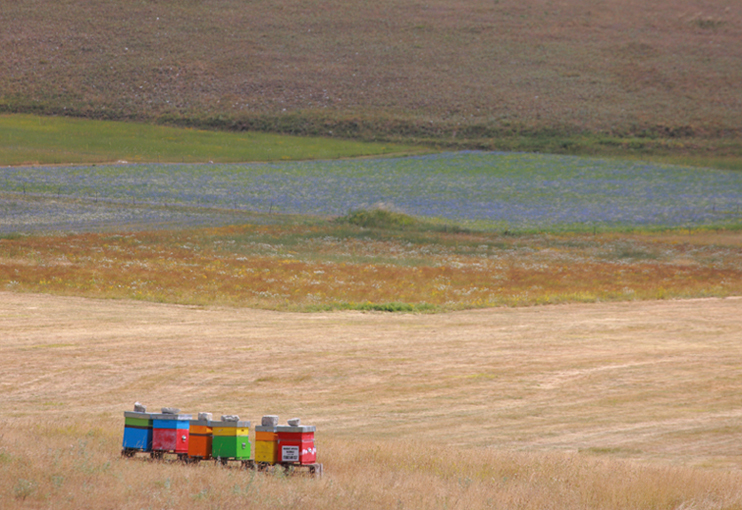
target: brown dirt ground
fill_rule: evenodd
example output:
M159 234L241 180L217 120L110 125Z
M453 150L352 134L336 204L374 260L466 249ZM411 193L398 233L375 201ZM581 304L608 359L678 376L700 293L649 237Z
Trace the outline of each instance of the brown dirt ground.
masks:
M468 448L541 451L558 450L738 470L742 462L742 298L565 305L523 308L502 308L431 315L346 312L300 314L244 309L190 307L131 301L100 300L0 292L0 423L16 426L39 419L96 421L104 428L122 429L122 413L138 400L156 410L162 406L178 406L186 412L212 411L215 415L236 414L255 423L264 414L279 414L282 420L295 416L318 426L318 441L327 436L376 440L409 438Z

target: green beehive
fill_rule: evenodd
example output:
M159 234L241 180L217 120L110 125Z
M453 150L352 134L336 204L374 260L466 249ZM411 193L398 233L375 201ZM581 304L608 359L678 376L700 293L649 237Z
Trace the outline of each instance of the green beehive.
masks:
M249 433L250 421L213 421L212 426L213 433L212 452L212 458L223 459L248 460L251 456L251 444L249 438Z

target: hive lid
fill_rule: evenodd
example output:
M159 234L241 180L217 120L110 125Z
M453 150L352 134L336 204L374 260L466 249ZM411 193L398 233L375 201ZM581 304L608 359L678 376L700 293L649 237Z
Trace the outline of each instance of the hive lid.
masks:
M210 420L191 420L189 425L195 426L199 426L212 427L214 422Z
M191 414L152 414L152 419L159 420L170 420L185 421L189 421L193 418Z
M127 418L134 418L145 419L149 420L153 418L151 413L142 412L126 411L124 413L124 417Z
M235 428L250 428L250 421L212 421L211 424L212 427Z
M316 432L316 426L304 426L278 426L276 430L279 432L294 432L292 433L301 432Z
M274 426L268 426L258 425L254 427L254 428L256 432L276 432L278 427Z

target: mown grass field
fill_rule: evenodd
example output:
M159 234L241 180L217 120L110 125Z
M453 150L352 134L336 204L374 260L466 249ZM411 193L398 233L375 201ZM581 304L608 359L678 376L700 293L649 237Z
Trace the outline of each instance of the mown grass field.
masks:
M250 130L385 140L416 140L456 147L576 153L667 155L693 159L702 155L739 168L742 106L738 84L742 81L742 14L738 1L661 0L645 6L630 0L598 5L589 0L499 0L438 1L421 4L390 0L372 3L283 0L246 4L236 0L177 3L84 0L61 4L50 0L22 0L0 4L0 18L5 29L0 37L0 108L6 111L152 121L233 130Z
M304 314L229 308L177 306L125 300L98 300L0 292L0 390L0 496L4 508L144 508L235 509L239 508L468 509L737 509L742 507L740 404L742 395L741 304L740 298L503 308L430 315L343 312ZM138 400L155 410L170 405L192 413L237 414L256 423L263 414L278 414L282 421L295 416L317 427L317 449L326 474L321 480L262 475L204 464L193 466L120 458L124 413Z

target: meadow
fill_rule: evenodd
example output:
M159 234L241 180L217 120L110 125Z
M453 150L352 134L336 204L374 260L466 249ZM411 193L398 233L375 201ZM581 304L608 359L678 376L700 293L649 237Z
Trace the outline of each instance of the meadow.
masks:
M0 240L0 289L18 292L33 292L202 305L220 305L294 311L345 309L430 312L472 308L582 302L624 301L742 295L742 238L739 231L708 231L620 234L537 234L507 235L489 232L458 232L427 224L398 229L368 228L339 221L287 224L259 224L179 230L37 236L9 236Z
M398 311L435 311L498 306L738 295L742 290L739 207L742 202L742 176L739 172L568 156L482 152L460 152L401 157L239 164L119 164L115 165L7 167L2 172L5 193L0 196L0 262L0 287L10 290L194 304L218 304L286 310L359 309Z
M503 308L430 315L345 312L297 314L236 308L176 306L125 300L100 300L0 292L0 387L0 498L3 508L234 509L238 508L469 509L737 509L742 508L740 400L742 394L741 303L740 298ZM236 414L255 423L264 414L278 414L282 422L295 415L316 426L318 455L326 470L322 480L259 474L202 463L196 467L120 457L124 412L137 400L154 409L171 405L192 413Z

